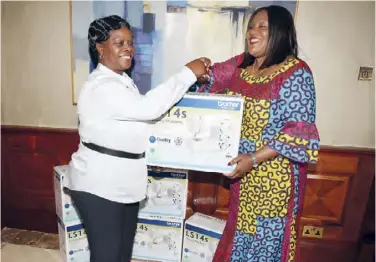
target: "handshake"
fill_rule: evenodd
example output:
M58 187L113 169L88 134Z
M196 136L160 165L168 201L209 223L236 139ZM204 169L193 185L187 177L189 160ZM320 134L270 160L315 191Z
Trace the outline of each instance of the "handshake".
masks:
M196 76L199 83L202 83L209 82L210 78L211 64L211 60L207 58L203 57L201 57L201 58L193 60L185 65L191 70Z

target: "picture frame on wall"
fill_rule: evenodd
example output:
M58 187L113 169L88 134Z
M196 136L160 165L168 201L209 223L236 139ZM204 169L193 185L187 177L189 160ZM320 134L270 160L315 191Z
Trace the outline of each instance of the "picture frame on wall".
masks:
M71 69L72 104L77 105L79 92L93 68L89 55L87 34L90 23L95 19L109 15L118 15L126 19L131 24L135 46L134 65L132 69L131 76L142 94L157 86L177 71L190 60L203 56L209 57L213 62L225 61L231 57L243 52L247 22L253 11L260 7L274 4L284 6L292 13L296 20L298 1L252 1L248 0L228 1L164 1L135 1L131 0L115 1L102 1L90 0L88 1L70 1ZM219 43L221 52L217 52L217 48Z

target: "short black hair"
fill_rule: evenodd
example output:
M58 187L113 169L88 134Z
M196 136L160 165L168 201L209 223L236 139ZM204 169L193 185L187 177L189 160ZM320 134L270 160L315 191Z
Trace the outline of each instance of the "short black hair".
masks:
M116 15L112 15L101 18L95 20L90 24L88 32L89 48L89 54L92 61L95 67L97 67L99 60L99 54L95 44L101 43L107 40L111 31L120 29L123 26L130 30L131 30L130 24L124 19Z
M261 11L266 11L268 16L269 32L269 38L267 46L266 57L263 63L260 67L260 70L282 62L289 56L298 57L298 46L295 27L293 18L290 12L284 7L275 5L270 5L272 6L262 7L256 10L252 15L249 20L248 25L252 22L253 18ZM246 68L254 63L255 58L246 51L242 62L239 66L239 68ZM247 44L245 47L247 51Z

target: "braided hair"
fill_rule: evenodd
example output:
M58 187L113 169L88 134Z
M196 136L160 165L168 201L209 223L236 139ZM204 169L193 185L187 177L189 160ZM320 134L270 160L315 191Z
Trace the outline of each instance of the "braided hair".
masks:
M95 67L99 64L99 53L96 47L96 43L101 43L107 40L111 31L120 29L123 26L130 30L131 30L130 24L124 19L116 15L113 15L101 18L95 20L90 24L88 32L89 50L89 54L92 61Z

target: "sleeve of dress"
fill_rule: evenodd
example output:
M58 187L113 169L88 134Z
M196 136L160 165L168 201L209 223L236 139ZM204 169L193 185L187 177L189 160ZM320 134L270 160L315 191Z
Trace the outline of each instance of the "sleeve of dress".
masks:
M211 70L210 79L209 83L201 85L197 83L191 87L189 91L193 92L210 93L223 93L226 89L230 87L234 77L236 69L240 65L243 60L244 54L240 54L227 60L228 61L218 63L214 63Z
M316 100L314 83L312 73L307 65L297 69L283 84L279 92L279 97L278 102L274 105L275 109L279 111L281 123L281 128L268 143L268 146L282 155L294 161L305 163L316 163L318 159L319 141L320 141L318 131L315 123L316 119Z

